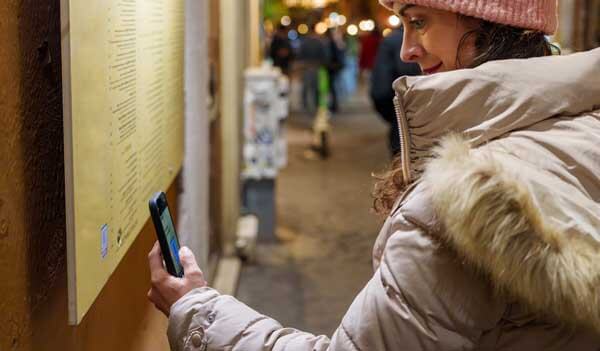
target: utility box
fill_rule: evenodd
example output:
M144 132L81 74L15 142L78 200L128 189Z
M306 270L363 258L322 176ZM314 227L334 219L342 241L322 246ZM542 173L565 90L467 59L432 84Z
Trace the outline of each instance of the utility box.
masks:
M284 121L288 114L289 108L289 81L283 76L279 70L267 64L261 67L247 69L245 74L244 109L244 125L243 166L242 175L243 187L242 202L248 212L255 214L259 218L258 241L275 241L275 186L278 170L287 163L287 143L284 136Z

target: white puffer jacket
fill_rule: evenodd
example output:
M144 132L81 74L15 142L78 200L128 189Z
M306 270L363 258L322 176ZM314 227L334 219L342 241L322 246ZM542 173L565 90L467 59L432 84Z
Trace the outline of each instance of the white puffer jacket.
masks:
M354 301L331 339L284 327L276 321L253 310L237 300L206 287L189 292L172 307L168 334L173 350L369 350L495 350L596 351L600 349L600 49L566 56L490 62L477 68L420 77L403 77L396 82L398 116L403 136L403 175L409 187L382 228L374 249L374 275Z

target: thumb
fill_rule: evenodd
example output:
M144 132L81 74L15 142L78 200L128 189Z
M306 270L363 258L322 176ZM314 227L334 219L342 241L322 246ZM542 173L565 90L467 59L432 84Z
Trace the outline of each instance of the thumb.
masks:
M185 246L180 248L179 254L182 266L183 266L184 270L184 272L191 272L191 271L199 269L197 262L193 253L188 247Z

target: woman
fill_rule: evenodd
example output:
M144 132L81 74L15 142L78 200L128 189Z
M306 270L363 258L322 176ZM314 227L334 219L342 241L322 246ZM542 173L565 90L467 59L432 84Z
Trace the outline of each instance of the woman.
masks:
M405 28L402 59L419 64L425 76L400 78L394 84L402 147L399 158L375 188L375 207L388 216L374 247L374 275L354 301L331 339L284 327L233 299L208 288L188 249L181 250L187 276L181 280L165 274L157 245L149 256L154 280L149 297L170 318L169 337L174 350L596 350L600 349L600 109L600 49L568 56L544 57L552 52L543 36L556 30L556 2L549 0L402 0L382 2L400 14ZM491 61L507 58L529 58L523 60Z

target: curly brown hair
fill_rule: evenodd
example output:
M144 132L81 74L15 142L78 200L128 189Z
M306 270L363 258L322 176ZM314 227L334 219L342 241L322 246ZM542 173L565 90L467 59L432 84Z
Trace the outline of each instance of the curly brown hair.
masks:
M456 56L457 67L473 68L489 61L507 59L538 57L552 55L554 48L560 55L560 49L548 42L544 33L481 20L480 25L477 29L465 33L459 42ZM372 195L374 199L373 206L376 213L383 216L388 215L399 196L404 192L408 185L404 183L402 172L402 160L398 154L392 161L388 169L380 174L372 175L376 179ZM476 53L472 63L463 66L460 61L461 52L465 49L465 43L474 36ZM463 15L458 15L460 19L469 20L474 19Z

